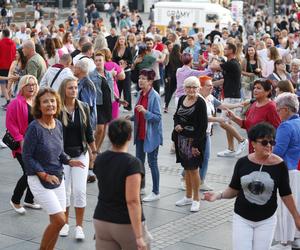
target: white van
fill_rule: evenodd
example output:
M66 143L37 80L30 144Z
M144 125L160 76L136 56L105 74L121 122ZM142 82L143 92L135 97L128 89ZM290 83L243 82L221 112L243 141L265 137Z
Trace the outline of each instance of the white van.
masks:
M182 27L186 27L190 28L194 22L198 24L196 25L203 31L205 35L209 33L214 29L216 24L219 23L221 28L226 27L233 22L230 10L227 9L218 4L211 3L193 2L171 2L164 1L155 3L154 14L154 18L156 26L164 33L171 19L171 15L175 17L175 22L180 21Z

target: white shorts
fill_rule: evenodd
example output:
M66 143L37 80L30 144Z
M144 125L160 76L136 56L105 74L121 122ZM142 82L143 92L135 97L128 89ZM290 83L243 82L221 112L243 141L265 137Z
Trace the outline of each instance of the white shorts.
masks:
M224 104L233 104L240 103L241 101L241 99L239 98L224 98L223 102L221 103ZM234 108L236 109L231 109L232 112L237 115L240 116L242 109L243 108ZM221 117L227 119L225 118L229 118L227 116L227 112L226 110L222 110Z
M32 176L28 176L28 177L27 181L31 191L36 201L40 204L42 208L46 210L49 215L53 215L61 212L65 212L66 210L66 196L64 178L63 178L61 183L59 187L52 189L46 189L41 183L39 179L36 175Z
M65 178L66 198L66 203L67 207L69 207L71 203L70 199L73 192L74 207L78 208L82 208L86 206L86 196L87 180L89 165L89 154L87 151L85 154L83 153L78 157L71 158L73 159L81 161L85 166L85 168L76 167L72 167L68 165L63 165L64 169Z

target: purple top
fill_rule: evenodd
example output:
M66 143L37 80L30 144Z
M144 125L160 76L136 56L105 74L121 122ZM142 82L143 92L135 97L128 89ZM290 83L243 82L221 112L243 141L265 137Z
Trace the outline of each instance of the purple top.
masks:
M183 95L185 94L184 87L184 85L183 84L185 79L191 76L195 76L198 77L204 75L211 75L212 73L211 69L206 69L203 71L201 71L195 70L186 65L184 65L180 68L178 68L176 73L177 85L175 96L179 98Z

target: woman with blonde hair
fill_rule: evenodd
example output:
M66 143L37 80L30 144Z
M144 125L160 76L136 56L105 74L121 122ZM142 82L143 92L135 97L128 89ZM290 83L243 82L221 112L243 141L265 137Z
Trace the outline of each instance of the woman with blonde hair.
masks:
M112 60L120 66L124 71L125 75L125 79L123 80L118 80L117 82L119 93L120 97L121 96L123 91L124 100L128 102L128 106L124 109L131 111L132 107L131 102L131 75L132 55L130 49L128 46L125 36L120 35L118 38L114 48L112 52Z
M25 75L20 79L18 93L17 97L10 102L7 108L6 119L6 126L7 130L14 140L19 143L19 147L12 151L13 157L17 159L22 168L23 174L18 181L16 186L12 197L10 203L13 208L17 213L22 214L26 212L25 208L20 204L21 199L26 189L27 189L26 194L24 201L24 206L35 209L39 209L42 207L38 204L34 203L34 198L28 186L27 180L27 176L25 173L25 169L24 162L22 158L22 153L24 142L25 133L29 125L34 119L31 113L33 102L39 88L37 78L31 75Z
M58 92L60 96L62 105L60 119L62 123L64 143L64 152L73 158L82 162L87 167L89 163L89 158L88 147L91 148L93 159L97 153L94 141L93 131L90 122L90 118L89 107L86 103L82 102L77 99L78 93L78 84L76 78L67 78L61 84ZM84 213L86 204L86 182L88 174L88 167L80 168L74 168L67 164L63 165L64 170L66 194L66 223L60 232L60 236L67 236L69 232L69 220L68 222L71 193L73 193L73 198L74 202L76 222L75 237L77 240L84 239L85 237L82 226Z

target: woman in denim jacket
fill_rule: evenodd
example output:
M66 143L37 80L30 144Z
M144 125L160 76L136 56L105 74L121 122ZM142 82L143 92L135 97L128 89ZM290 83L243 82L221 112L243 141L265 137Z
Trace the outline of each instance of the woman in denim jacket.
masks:
M152 180L153 186L151 194L145 197L142 201L154 201L160 199L159 188L159 172L157 160L159 145L162 145L163 140L162 133L162 124L160 104L160 95L153 89L152 85L155 75L155 71L148 69L144 69L140 72L139 81L139 86L141 89L137 97L137 101L132 119L134 122L134 142L136 146L136 157L140 159L144 165L146 152L147 153L148 163L151 170ZM145 184L143 182L142 187L143 188Z

